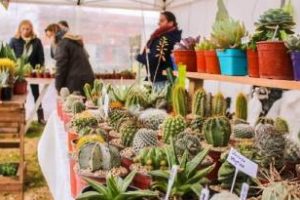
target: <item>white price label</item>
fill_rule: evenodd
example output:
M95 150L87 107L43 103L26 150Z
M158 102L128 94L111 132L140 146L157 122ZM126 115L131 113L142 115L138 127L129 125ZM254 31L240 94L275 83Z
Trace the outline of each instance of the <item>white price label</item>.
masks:
M203 188L201 192L199 200L208 200L209 198L210 193L207 187L205 188Z
M104 99L104 101L103 108L106 119L108 117L109 105L109 98L108 94L105 94Z
M165 200L168 200L170 195L171 191L172 188L177 174L178 168L178 166L177 165L173 165L171 170L169 179L168 183L167 194L166 192Z
M240 200L247 200L248 193L249 189L249 185L246 183L244 183L243 182L241 191L240 196Z
M241 171L251 177L256 178L258 169L258 165L254 162L247 158L241 154L236 150L232 148L231 148L230 152L228 156L227 161L234 166L237 170Z

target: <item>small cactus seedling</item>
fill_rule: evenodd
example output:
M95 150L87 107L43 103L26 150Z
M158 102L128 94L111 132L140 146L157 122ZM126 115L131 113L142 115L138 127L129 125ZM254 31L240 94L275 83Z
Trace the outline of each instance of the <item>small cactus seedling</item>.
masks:
M247 105L247 99L245 95L241 93L237 96L236 102L235 115L236 118L241 119L246 121L247 119L248 108Z
M172 99L173 109L176 115L180 115L184 117L187 115L188 111L188 99L187 94L185 88L179 85L176 85L173 89L172 95Z
M220 93L218 93L213 97L212 106L212 115L215 116L224 116L226 113L226 101L222 93L218 92Z

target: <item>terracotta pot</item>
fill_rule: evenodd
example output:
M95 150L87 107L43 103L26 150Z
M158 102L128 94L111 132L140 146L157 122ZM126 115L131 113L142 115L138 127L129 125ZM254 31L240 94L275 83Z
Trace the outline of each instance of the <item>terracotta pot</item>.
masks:
M78 173L79 172L74 169L75 178L76 182L76 197L79 193L80 195L80 193L84 188L88 186L87 182L83 179L83 176Z
M130 159L123 157L121 161L121 166L129 170L130 170L130 167L133 163L134 162Z
M16 81L14 85L14 94L17 95L22 95L27 93L27 84L28 84L26 80L22 80L24 81Z
M187 68L186 68L188 72L195 72L197 71L196 56L196 52L191 50L176 50L172 53L174 53L174 57L175 59L176 65L182 64L186 65Z
M69 162L70 178L71 194L74 199L77 195L78 195L76 181L76 176L74 170L75 164L76 162L72 159L70 159Z
M68 134L68 149L70 153L71 151L71 153L75 151L74 146L73 148L72 141L73 141L79 138L79 136L76 132L72 131L69 131Z
M255 50L251 49L247 49L247 55L248 71L248 75L251 77L259 78L259 69L258 52Z
M288 53L288 49L287 48L282 41L266 41L262 42L258 42L257 45L259 61L259 73L261 78L292 80L293 78L293 71L291 59Z
M205 60L206 66L206 73L215 74L220 74L220 68L218 58L215 50L206 50L208 51L204 51Z
M202 73L206 73L206 64L205 60L204 51L202 50L198 50L200 51L196 51L197 67L197 72Z
M36 77L39 78L43 78L43 74L41 73L36 73Z
M150 176L141 174L142 173L137 173L133 180L133 186L134 186L140 189L149 189L151 185L152 180Z

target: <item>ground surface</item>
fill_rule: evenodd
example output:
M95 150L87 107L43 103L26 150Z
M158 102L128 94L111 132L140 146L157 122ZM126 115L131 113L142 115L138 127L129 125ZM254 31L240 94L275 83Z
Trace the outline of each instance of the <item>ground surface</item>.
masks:
M37 148L38 142L44 128L36 123L33 123L31 128L27 132L25 140L25 158L27 166L27 170L25 178L25 200L52 200L52 198L39 166L37 158ZM18 160L18 151L9 149L7 150L0 150L0 162L4 162L9 161L9 162ZM0 200L14 200L17 198L14 195L5 193L0 193Z

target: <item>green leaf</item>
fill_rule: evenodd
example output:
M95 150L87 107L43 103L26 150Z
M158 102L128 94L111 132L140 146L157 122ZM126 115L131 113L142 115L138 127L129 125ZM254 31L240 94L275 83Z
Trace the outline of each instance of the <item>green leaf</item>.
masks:
M187 148L184 152L184 153L180 161L180 167L181 169L185 169L186 167L187 162L188 160L189 154Z
M205 158L208 154L209 150L209 148L207 148L203 150L194 157L193 160L187 163L187 177L191 177L190 176L193 172Z
M195 173L195 175L188 180L187 183L192 183L199 182L199 181L213 170L215 166L213 165L214 166L210 166L203 169Z
M201 184L195 183L197 184L194 184L191 186L191 190L198 196L200 196L201 192L203 188Z
M124 179L122 188L122 192L125 192L131 183L135 176L137 172L138 171L134 170L132 171L131 172L131 173L127 175L128 176Z
M140 199L144 197L157 197L158 195L158 193L148 190L140 190L136 191L129 191L125 193L120 194L118 197L113 200L125 200Z
M154 177L156 177L166 179L168 180L170 176L170 173L168 171L156 170L154 171L152 171L148 173L150 175Z
M108 179L107 177L107 187L110 191L113 197L116 196L122 192L123 191L120 191L115 177L111 175Z
M103 197L104 196L95 191L90 191L79 195L76 199L77 200L101 200Z
M84 179L89 185L90 186L101 194L107 194L107 190L105 186L104 186L100 183L88 178L84 178Z

